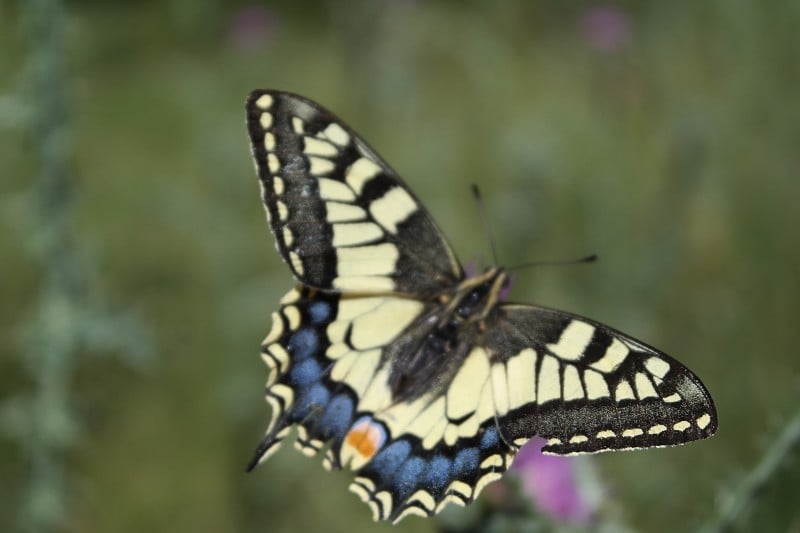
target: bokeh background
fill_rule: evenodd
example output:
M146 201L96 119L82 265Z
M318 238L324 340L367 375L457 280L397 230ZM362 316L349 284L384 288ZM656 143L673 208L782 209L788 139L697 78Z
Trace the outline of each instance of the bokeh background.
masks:
M292 283L267 230L244 128L243 100L253 88L282 88L314 98L347 119L406 179L431 210L464 262L491 263L487 242L468 184L480 185L502 264L600 254L593 266L533 268L518 272L511 298L574 311L609 323L673 354L703 378L717 402L721 430L712 440L672 449L606 454L587 459L601 485L602 502L595 527L611 531L679 531L724 526L734 531L800 531L798 451L800 274L800 124L797 2L525 2L388 0L239 2L219 0L117 1L0 1L0 224L0 530L92 532L189 531L390 531L391 526L371 523L369 510L347 491L348 474L326 472L288 447L249 476L242 471L269 418L261 391L267 375L257 351L277 301ZM432 531L449 521L409 519L392 531ZM581 529L534 516L527 530ZM471 516L469 510L447 514L451 521Z

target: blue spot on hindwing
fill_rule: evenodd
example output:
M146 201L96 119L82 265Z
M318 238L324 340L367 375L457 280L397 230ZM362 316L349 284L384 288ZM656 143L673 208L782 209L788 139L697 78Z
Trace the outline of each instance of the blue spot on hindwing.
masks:
M499 440L499 436L495 427L490 427L485 430L481 438L480 448L484 450L488 449L496 445Z
M331 306L329 303L322 301L317 301L310 304L307 309L312 324L319 324L328 321L331 317Z
M302 388L306 388L319 381L322 375L322 371L318 362L312 358L302 360L302 361L294 365L290 372L290 379L295 386Z
M471 447L459 451L454 460L453 466L453 470L455 477L460 477L464 475L478 470L479 464L479 452L477 448Z
M339 442L343 437L351 425L354 407L353 402L350 397L344 394L340 394L331 399L320 420L319 427L323 435L330 438L336 438Z
M424 471L426 465L426 461L418 457L412 457L405 462L398 470L395 474L393 480L397 492L396 499L400 500L404 500L413 493L420 484L420 478Z
M318 337L316 331L311 328L303 328L294 333L288 342L288 348L295 361L310 357L317 352L319 345Z
M403 440L392 443L375 456L369 464L383 480L385 482L391 479L393 474L406 459L411 450L410 442Z
M434 492L442 489L449 484L451 478L450 471L451 461L447 458L441 455L436 455L431 460L425 473L422 480L424 484L428 485Z
M320 410L329 402L330 394L327 388L319 382L301 393L300 397L292 411L292 420L299 421L308 417L316 410Z

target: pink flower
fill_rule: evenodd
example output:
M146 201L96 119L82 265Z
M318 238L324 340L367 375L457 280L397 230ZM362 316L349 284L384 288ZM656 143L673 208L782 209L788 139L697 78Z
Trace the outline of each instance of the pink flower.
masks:
M567 457L544 455L540 452L546 441L538 437L531 440L520 449L510 469L520 475L523 491L532 498L538 509L555 521L585 525L590 523L597 510L597 502L590 501L586 492L578 483L574 459Z
M253 4L237 10L231 15L228 25L229 41L238 51L248 53L257 52L267 46L277 33L279 26L279 19L275 12L265 7Z
M473 277L481 273L478 268L476 260L469 260L464 267L464 271L466 278ZM510 293L514 280L509 276L507 286L502 287L498 294L498 300L502 302L506 301Z
M602 6L588 9L581 18L582 33L589 46L599 51L608 53L619 51L629 43L631 36L631 24L629 16L620 8L609 6Z

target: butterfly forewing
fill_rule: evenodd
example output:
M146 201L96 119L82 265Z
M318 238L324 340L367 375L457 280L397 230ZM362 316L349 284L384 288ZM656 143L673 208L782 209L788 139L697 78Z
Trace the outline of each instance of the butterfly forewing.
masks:
M302 97L285 92L260 90L252 92L247 102L247 123L267 213L279 251L298 280L315 288L357 292L395 292L430 295L451 286L463 277L460 265L427 211L392 169L349 127L324 108Z
M548 439L544 453L567 454L663 446L681 444L713 435L717 427L716 413L710 395L697 377L683 365L667 355L635 339L600 323L560 311L533 306L498 305L489 321L484 342L493 359L492 371L500 376L494 381L502 432L510 442L520 442L537 435Z

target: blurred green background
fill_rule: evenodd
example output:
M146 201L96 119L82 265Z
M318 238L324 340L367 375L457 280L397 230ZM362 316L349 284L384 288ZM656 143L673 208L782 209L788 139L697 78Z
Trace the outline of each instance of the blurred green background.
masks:
M243 101L253 88L281 88L314 98L347 120L395 167L425 202L464 261L490 262L488 244L468 186L481 186L502 264L571 257L597 252L602 260L592 266L519 271L511 299L562 308L607 322L676 356L702 377L717 401L721 430L709 441L672 449L599 455L591 460L605 488L604 523L611 529L658 532L695 529L731 507L743 512L733 520L733 530L799 531L797 439L780 451L766 452L800 407L797 321L800 316L800 179L800 63L797 59L800 4L791 1L566 3L400 0L241 2L214 0L154 2L25 0L0 2L0 350L0 530L81 531L390 531L391 526L372 523L367 507L346 491L349 475L326 472L288 447L249 476L242 471L269 418L261 390L268 374L257 353L278 299L293 283L275 251L265 220L245 134ZM410 518L391 531L432 531L437 522ZM751 473L766 455L776 466Z

